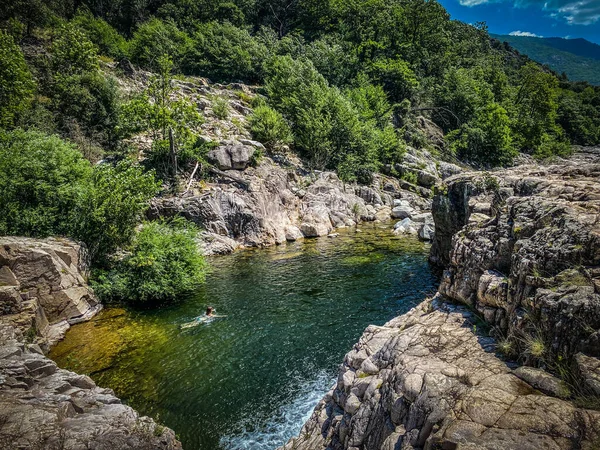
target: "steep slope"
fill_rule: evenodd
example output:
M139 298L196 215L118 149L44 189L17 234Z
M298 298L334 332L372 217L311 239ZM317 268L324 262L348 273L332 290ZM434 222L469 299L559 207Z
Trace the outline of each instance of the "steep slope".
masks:
M538 62L547 65L559 74L563 72L573 81L585 81L595 85L600 85L600 46L582 39L541 38L522 36L497 35L490 36L503 42L507 42L514 48Z
M334 450L451 449L597 449L600 441L600 413L597 409L600 393L599 372L600 289L600 148L548 167L529 165L492 173L468 173L452 177L438 190L433 207L437 235L431 259L446 266L438 295L381 327L370 326L345 359L334 388L319 404L297 438L291 440L283 449L310 450L326 448ZM500 348L508 357L500 357Z

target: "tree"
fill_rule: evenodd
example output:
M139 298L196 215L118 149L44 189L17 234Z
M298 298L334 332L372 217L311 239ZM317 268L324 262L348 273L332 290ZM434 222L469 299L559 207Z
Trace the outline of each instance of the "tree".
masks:
M459 158L484 167L503 165L508 165L516 154L512 140L509 117L505 109L497 103L489 103L477 109L474 119L470 122L461 126L461 128L448 134L447 138L453 151Z
M10 35L0 30L0 61L3 61L0 65L0 127L11 127L20 113L28 107L29 103L33 96L34 84L31 74L26 64L22 51Z
M159 58L168 54L177 68L181 64L183 55L187 52L190 40L186 33L178 29L176 25L171 20L164 21L154 18L142 24L135 32L129 44L129 50L132 61L148 69L156 70L160 70L159 62Z
M153 139L153 147L149 158L154 167L158 169L160 175L174 175L177 169L177 153L190 151L196 143L195 129L202 123L202 117L198 112L195 104L188 98L175 98L172 75L173 63L169 56L163 55L157 59L158 72L152 76L147 89L136 95L128 102L124 104L121 110L122 115L120 132L122 136L127 136L144 131L149 131Z
M557 101L558 91L558 80L551 74L546 72L537 64L529 62L520 69L520 81L514 102L516 110L516 115L513 127L519 135L519 147L525 150L533 151L542 143L542 137L546 131L554 129L558 105Z
M48 236L54 234L67 235L70 224L70 213L76 207L85 184L91 173L91 166L73 145L66 143L56 136L48 136L38 132L18 129L10 132L0 132L0 209L2 213L0 220L0 235Z

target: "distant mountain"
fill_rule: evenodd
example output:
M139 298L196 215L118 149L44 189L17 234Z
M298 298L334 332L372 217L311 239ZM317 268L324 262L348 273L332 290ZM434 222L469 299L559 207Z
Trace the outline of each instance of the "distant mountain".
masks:
M547 65L558 73L565 72L571 81L585 81L595 85L600 85L600 46L581 38L575 39L567 39L554 37L550 38L541 38L521 36L497 35L491 34L492 37L503 42L507 42L514 48L534 60Z

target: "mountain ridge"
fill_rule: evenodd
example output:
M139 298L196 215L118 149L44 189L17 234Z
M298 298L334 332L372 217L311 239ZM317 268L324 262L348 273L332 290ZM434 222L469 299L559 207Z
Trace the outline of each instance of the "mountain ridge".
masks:
M583 38L569 39L557 37L538 37L489 34L493 38L506 42L521 53L540 63L545 64L558 73L566 73L569 78L574 81L585 81L595 85L600 85L600 46Z

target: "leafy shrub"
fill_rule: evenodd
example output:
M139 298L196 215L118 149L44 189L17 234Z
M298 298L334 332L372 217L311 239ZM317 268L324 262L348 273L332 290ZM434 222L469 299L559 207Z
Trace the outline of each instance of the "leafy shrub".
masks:
M92 285L101 298L111 300L124 300L140 304L151 302L162 302L176 300L178 296L189 293L204 281L206 270L205 262L197 247L196 241L197 229L191 224L183 219L175 219L169 224L165 222L151 222L143 224L141 231L135 236L129 253L110 270L97 272Z
M254 138L262 143L271 150L275 149L283 145L291 144L293 138L289 126L281 114L267 105L261 105L255 108L249 119L251 132Z
M476 112L474 120L447 135L452 151L460 158L484 166L508 165L516 154L512 141L510 122L506 110L496 103L490 103Z
M58 77L67 77L73 75L80 75L94 71L98 68L98 56L96 47L81 30L72 25L62 26L58 31L58 35L51 46L52 67Z
M134 235L134 228L141 221L143 214L148 207L149 201L159 191L159 184L155 181L153 173L144 173L141 168L128 161L123 161L114 166L107 164L100 164L95 166L73 214L70 227L72 235L86 243L93 258L100 260L120 247L128 244Z
M0 30L0 67L0 127L8 127L13 125L17 116L26 109L33 94L34 83L21 50L10 35Z
M238 28L229 23L210 22L199 26L192 37L192 43L185 55L184 68L186 72L207 77L220 81L257 81L260 77L261 65L267 54L267 49L251 36L247 30Z
M368 71L369 74L377 84L383 85L393 101L400 101L404 99L411 99L415 92L419 88L419 83L414 73L407 63L401 59L379 59L374 61Z
M107 146L112 147L117 141L116 129L119 124L119 112L120 102L117 84L115 78L105 76L99 71L94 71L79 75L79 74L59 78L54 90L53 107L60 126L70 137L74 137L71 131L76 123L87 137Z
M173 67L173 62L168 56L164 55L158 59L158 72L151 77L148 88L140 94L136 95L122 106L119 127L119 134L124 137L147 130L154 140L152 150L148 156L148 160L161 176L172 173L172 164L169 145L170 134L173 138L175 147L179 153L192 154L191 150L197 143L195 128L201 124L203 119L193 101L188 98L174 98L174 91L171 72Z
M216 97L212 102L212 108L213 112L218 119L222 120L226 120L229 116L230 113L229 108L229 104L227 100L220 97Z
M89 11L79 12L71 23L84 32L90 41L98 47L100 54L117 58L121 58L127 54L127 42L114 28L101 18L96 18Z
M159 64L159 58L166 55L170 56L177 67L180 65L181 59L185 53L190 43L189 38L185 32L179 30L173 22L169 21L163 21L155 18L143 23L135 32L129 44L129 51L132 61L148 69L160 69Z
M550 158L554 156L559 156L564 157L568 156L573 152L570 143L562 136L558 137L552 134L544 133L541 138L540 145L536 149L533 156L539 159Z
M66 143L56 136L49 136L39 132L31 131L27 132L19 129L10 132L0 132L0 209L2 213L0 217L0 235L48 236L53 234L64 235L69 234L71 214L81 200L82 193L91 174L92 168L73 145Z
M117 165L101 164L93 167L72 144L68 144L56 136L49 136L37 131L25 131L18 129L11 132L0 132L0 208L3 212L0 222L0 234L42 237L53 235L64 235L82 240L87 244L94 259L99 260L120 246L127 244L133 235L133 230L158 188L152 174L145 173L138 167L124 161Z
M269 64L266 88L271 104L275 106L291 124L296 148L303 154L314 167L336 169L341 178L346 181L363 180L368 182L372 173L377 170L382 160L403 151L390 123L390 107L386 113L371 109L369 88L364 86L364 93L359 90L348 96L344 95L338 88L330 87L324 78L315 69L310 61L293 59L288 56L274 58Z

